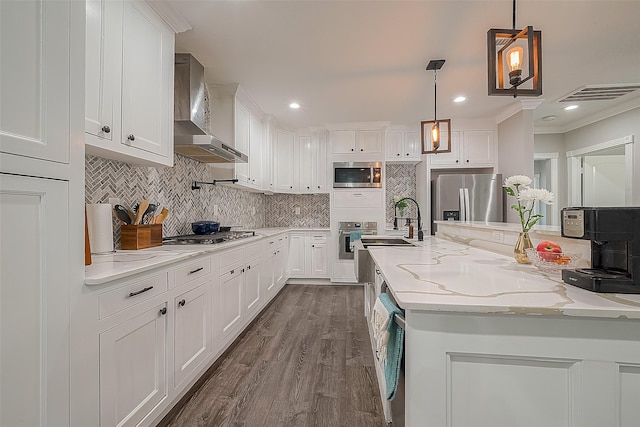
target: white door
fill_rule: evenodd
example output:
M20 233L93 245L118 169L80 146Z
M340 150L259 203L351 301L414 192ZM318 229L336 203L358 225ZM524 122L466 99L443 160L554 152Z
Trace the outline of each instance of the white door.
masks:
M358 131L358 137L357 152L368 153L374 153L381 152L382 146L382 135L381 131Z
M625 206L625 155L606 155L604 156L584 156L583 165L583 206Z
M314 187L317 192L322 192L327 191L327 185L328 169L330 165L327 160L327 133L318 133L315 139L314 150L315 155L314 159L315 177Z
M221 340L225 345L240 328L242 319L243 311L242 284L243 276L241 267L236 267L220 277L220 283L219 330Z
M111 329L100 334L100 426L135 426L149 414L167 395L166 337L167 333L167 303L163 303Z
M264 277L261 271L265 264L259 258L255 258L248 262L244 269L244 291L245 309L247 314L254 314L260 306L263 297L262 294L262 286L261 281Z
M386 159L390 161L403 158L403 136L402 132L388 132L386 135L385 147L386 155Z
M312 138L309 136L300 136L298 139L300 162L300 184L299 189L303 192L313 192L312 184L313 186L313 174L315 170L313 166L316 160L313 155Z
M404 145L403 143L404 150L403 154L405 159L409 159L420 160L421 151L420 132L406 132L404 136Z
M337 130L332 132L332 152L338 154L344 154L348 153L351 154L355 152L356 144L356 130Z
M251 184L258 188L263 188L263 164L264 166L263 158L266 154L265 148L263 142L263 130L262 123L254 116L250 114L250 127L249 138L250 142L249 157L249 172L250 184Z
M290 134L281 132L277 132L275 144L275 163L276 189L279 191L288 192L292 191L294 187L294 136Z
M289 264L288 268L291 275L294 276L305 276L305 238L304 234L293 234L290 239L291 251L290 249L291 256L288 260Z
M211 353L211 334L212 322L210 318L211 314L211 280L210 276L199 286L176 297L174 301L175 322L174 373L174 387L178 387Z
M68 182L64 181L0 174L0 257L2 264L0 277L0 425L13 427L50 426L69 426L69 280Z
M313 277L326 277L328 273L327 247L327 243L312 243L311 248L311 268L310 275Z
M235 163L235 177L244 183L250 183L249 166L253 154L250 150L250 136L251 116L249 110L240 103L236 102L235 107L235 136L234 138L235 148L241 152L248 155L249 159L248 163Z
M0 80L0 152L8 153L63 163L69 163L70 117L70 10L69 1L2 1L0 3Z
M492 166L494 162L493 147L493 131L487 130L480 130L476 131L463 131L463 156L462 160L463 166Z

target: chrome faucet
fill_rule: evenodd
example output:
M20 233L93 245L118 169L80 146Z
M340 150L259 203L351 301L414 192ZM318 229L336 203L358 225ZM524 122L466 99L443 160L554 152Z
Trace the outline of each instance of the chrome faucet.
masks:
M397 207L399 203L405 200L409 200L416 204L417 210L418 234L418 241L423 241L423 236L421 215L420 208L416 200L410 197L406 197L397 201L394 206L394 224L393 229L398 231L398 226Z

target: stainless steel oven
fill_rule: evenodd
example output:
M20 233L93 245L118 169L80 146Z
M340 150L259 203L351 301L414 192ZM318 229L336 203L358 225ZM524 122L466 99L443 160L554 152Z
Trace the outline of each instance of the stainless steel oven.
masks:
M380 188L382 185L382 162L333 162L333 188Z
M352 237L363 235L368 235L377 234L377 222L339 222L339 229L338 237L339 243L339 260L350 260L354 259L354 253L352 245Z

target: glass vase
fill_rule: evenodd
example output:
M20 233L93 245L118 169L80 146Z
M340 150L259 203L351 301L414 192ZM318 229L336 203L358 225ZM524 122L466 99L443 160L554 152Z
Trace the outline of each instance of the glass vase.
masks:
M528 258L526 251L527 248L534 248L527 232L520 232L518 238L514 248L514 257L517 262L521 264L530 264L531 262Z

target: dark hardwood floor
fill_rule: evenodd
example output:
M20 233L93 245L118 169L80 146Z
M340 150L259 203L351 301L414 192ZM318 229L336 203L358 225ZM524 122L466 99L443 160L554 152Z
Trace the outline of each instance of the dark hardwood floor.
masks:
M366 427L385 426L363 308L363 289L359 286L342 286L287 285L229 352L221 363L168 425L172 427L193 426L296 426Z

